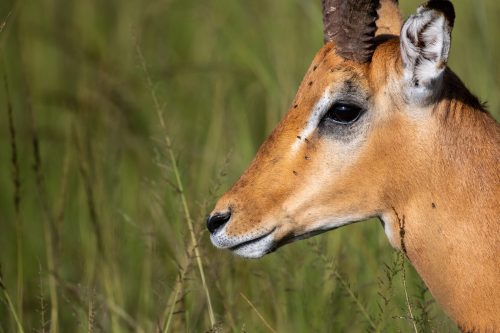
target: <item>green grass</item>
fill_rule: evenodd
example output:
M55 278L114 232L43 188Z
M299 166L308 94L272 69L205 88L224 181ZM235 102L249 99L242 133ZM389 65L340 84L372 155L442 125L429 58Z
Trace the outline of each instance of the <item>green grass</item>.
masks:
M409 264L404 265L401 257L392 250L378 222L372 221L358 224L285 247L261 260L247 261L212 247L203 223L217 197L235 181L291 103L302 76L322 42L320 1L288 0L222 0L210 2L189 0L141 1L137 0L79 1L66 0L12 1L0 2L0 208L0 257L1 273L0 332L37 332L207 332L212 328L208 292L215 319L214 332L322 332L399 331L440 332L457 331L453 323L443 314ZM498 118L500 111L500 49L498 41L500 5L496 0L455 2L457 13L450 65L479 98L488 101L490 111ZM401 1L406 15L416 8L416 1ZM205 273L206 289L199 271Z

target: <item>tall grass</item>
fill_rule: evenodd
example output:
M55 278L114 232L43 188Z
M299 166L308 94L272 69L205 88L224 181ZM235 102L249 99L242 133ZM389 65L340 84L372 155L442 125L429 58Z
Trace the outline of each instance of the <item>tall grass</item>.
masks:
M211 247L203 222L217 197L242 173L261 143L288 108L304 72L322 43L320 1L256 0L249 1L139 0L79 1L57 0L21 1L7 0L0 2L0 76L5 79L0 90L0 262L3 274L0 286L0 332L263 332L456 331L455 325L444 315L410 265L392 249L376 220L353 225L303 242L295 243L257 261L247 261ZM500 54L498 40L500 5L495 0L455 2L457 13L450 64L472 91L488 102L490 110L497 118L500 114ZM401 1L406 14L415 9L417 1Z

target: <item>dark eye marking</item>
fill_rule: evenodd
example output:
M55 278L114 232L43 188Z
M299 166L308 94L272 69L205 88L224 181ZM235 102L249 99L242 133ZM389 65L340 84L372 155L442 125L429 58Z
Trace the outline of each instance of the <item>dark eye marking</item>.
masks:
M363 108L360 107L354 104L342 102L334 103L327 112L322 118L321 123L327 122L331 122L344 125L348 125L353 123L357 121L364 112Z

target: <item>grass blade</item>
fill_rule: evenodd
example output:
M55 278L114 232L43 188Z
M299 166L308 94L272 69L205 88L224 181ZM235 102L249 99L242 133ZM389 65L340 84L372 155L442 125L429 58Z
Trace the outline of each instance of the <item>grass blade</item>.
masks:
M257 315L262 321L269 330L274 333L278 333L272 327L266 320L263 316L254 305L244 294L240 292L241 297L247 302L256 313Z
M172 169L174 174L182 205L191 238L192 246L196 260L205 293L207 298L209 318L212 328L215 324L215 318L209 291L206 281L197 239L194 230L191 216L187 201L176 158L172 146L170 138L167 134L167 130L162 111L154 86L149 73L145 59L137 42L136 43L136 51L150 90L156 112L161 129L164 134L164 139L170 160Z
M17 326L18 332L20 333L24 333L24 330L22 326L13 304L5 286L3 282L3 277L1 271L0 272L0 288L2 291L3 296L7 303L7 305L12 315Z

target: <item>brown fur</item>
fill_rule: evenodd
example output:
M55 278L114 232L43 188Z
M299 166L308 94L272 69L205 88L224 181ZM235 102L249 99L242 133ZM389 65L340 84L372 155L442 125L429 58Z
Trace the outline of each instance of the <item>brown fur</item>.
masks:
M231 210L232 216L226 231L229 236L241 236L273 230L277 247L291 238L321 229L326 220L348 218L354 221L376 216L383 217L391 244L398 249L403 243L405 252L437 300L464 331L485 332L500 332L500 127L448 68L444 75L442 91L431 106L420 107L407 105L403 92L403 67L400 54L399 39L395 37L379 44L370 63L362 64L346 60L335 53L333 43L328 43L318 52L300 87L292 107L260 149L249 168L229 191L218 201L214 212ZM368 96L367 124L360 131L355 142L347 144L326 138L315 131L308 137L299 136L311 115L312 109L327 87L338 91L347 80L360 95ZM290 148L298 139L300 144L295 152ZM404 233L399 233L403 217L405 221Z
M445 75L443 94L432 108L430 121L424 137L405 125L396 126L388 124L392 129L399 128L405 132L387 134L387 130L373 137L381 141L372 145L380 147L401 147L390 152L391 157L377 164L377 169L391 176L386 185L384 204L393 208L401 218L405 216L406 224L404 241L409 258L438 301L465 331L492 332L500 329L500 244L499 213L500 201L500 127L481 107L476 98L470 94L452 72L448 71ZM398 217L392 214L392 228L396 231L399 227ZM370 163L384 152L376 152L367 158L366 163ZM392 46L397 53L397 44Z
M402 18L398 6L397 0L380 0L380 6L377 12L379 17L376 23L377 29L376 36L381 35L399 35L402 23Z

